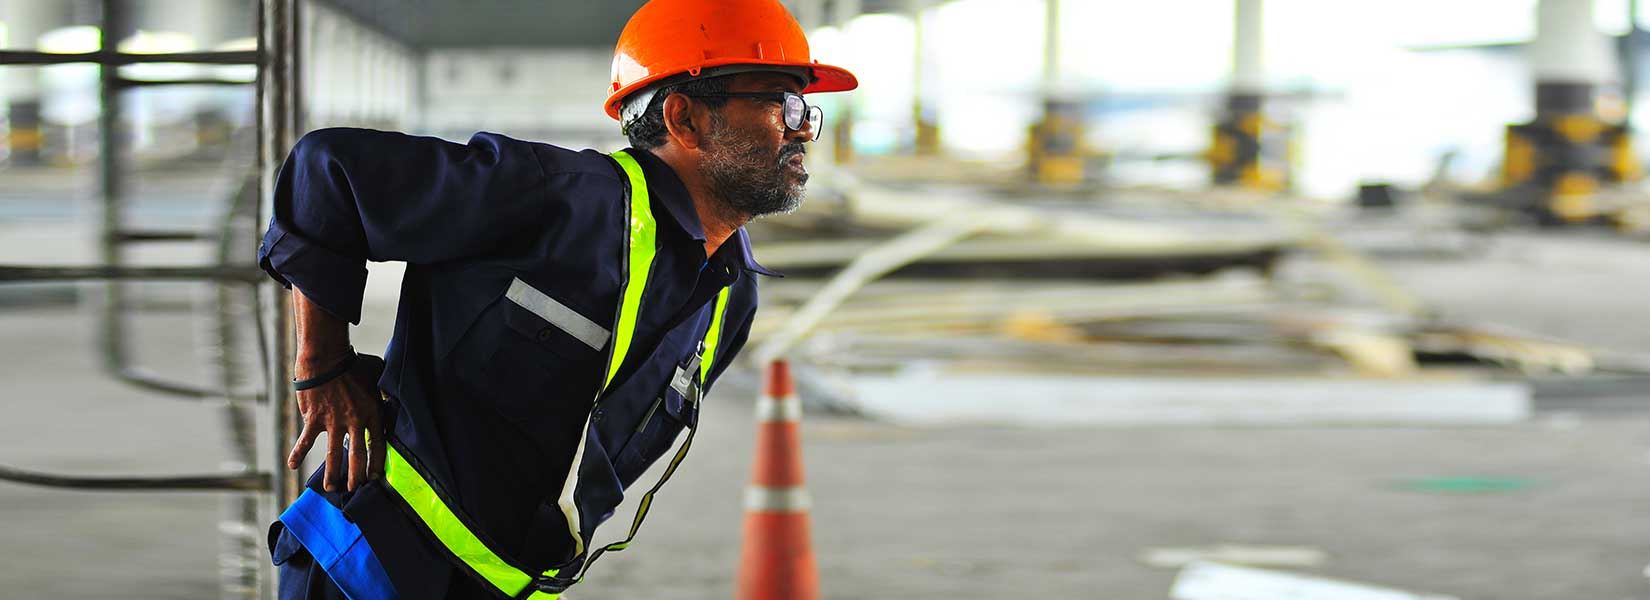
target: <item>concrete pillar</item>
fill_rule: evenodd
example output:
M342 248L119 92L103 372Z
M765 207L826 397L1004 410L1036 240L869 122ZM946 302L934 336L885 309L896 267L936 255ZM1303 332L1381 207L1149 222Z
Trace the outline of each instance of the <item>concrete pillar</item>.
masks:
M342 22L335 31L336 41L332 58L338 64L337 87L323 92L336 95L334 107L338 110L332 117L345 122L358 122L361 116L358 100L361 82L359 75L359 54L362 49L355 29Z
M359 63L361 77L359 105L364 122L378 128L381 115L378 108L380 97L379 79L383 58L382 47L375 35L363 34L358 39L359 51L355 59Z
M1235 0L1232 74L1222 115L1214 127L1212 144L1206 156L1211 169L1211 180L1217 185L1231 185L1262 190L1278 190L1286 187L1288 174L1287 129L1265 117L1266 84L1264 62L1264 0Z
M1537 85L1536 114L1593 114L1594 96L1598 86L1615 79L1616 67L1608 38L1593 26L1593 0L1541 0L1537 7L1537 33L1535 39L1528 47L1528 59Z
M1263 53L1264 48L1263 27L1263 0L1237 0L1235 4L1234 28L1233 77L1231 84L1231 90L1236 93L1263 94L1265 89Z
M929 58L925 32L926 27L924 14L931 4L931 0L907 0L907 7L913 21L914 40L913 73L913 102L914 150L917 155L936 155L940 153L940 134L938 126L938 103L935 99L933 70L928 68Z
M1535 118L1532 122L1508 126L1502 178L1509 202L1546 224L1577 223L1607 220L1618 216L1592 202L1597 190L1604 184L1640 179L1641 169L1631 145L1631 136L1625 124L1604 122L1595 106L1598 88L1616 80L1617 67L1609 38L1594 27L1592 0L1541 0L1537 5L1537 34L1526 50L1535 85Z
M402 82L402 72L405 56L398 47L386 60L385 79L384 83L386 94L384 109L387 121L391 127L399 127L402 119L402 105L406 92Z
M796 0L791 3L794 8L793 14L806 32L810 32L826 24L825 0Z
M11 67L0 71L0 98L4 98L7 120L4 156L12 163L35 165L45 162L46 135L42 109L41 67ZM0 0L0 22L5 24L7 35L4 47L11 49L35 49L39 38L46 32L69 23L67 3L43 2L36 0Z
M860 0L832 0L831 24L840 29L845 29L850 21L862 12L862 4Z
M1264 108L1265 87L1263 17L1264 13L1263 0L1235 0L1232 78L1227 99L1227 110L1232 113L1261 113Z
M1040 92L1042 104L1042 117L1030 130L1028 165L1032 176L1037 182L1047 185L1064 186L1082 183L1088 179L1088 153L1083 140L1086 134L1082 104L1073 95L1060 70L1062 17L1061 12L1061 0L1045 0L1045 24Z
M128 107L127 120L140 146L154 143L172 148L194 143L198 156L220 156L232 128L229 114L245 101L245 90L205 86L166 86L143 89L123 94L122 100ZM132 31L187 35L193 46L166 49L170 51L210 51L233 39L245 37L252 28L250 4L239 0L150 0L131 4ZM174 78L211 77L215 72L214 68L198 65L144 65L133 70L143 71L147 77ZM115 36L116 42L124 42L128 35Z
M194 38L199 48L209 49L229 40L246 36L252 28L249 3L239 0L147 0L134 5L133 26L135 30L154 31L171 31L188 33Z
M841 102L840 116L834 120L831 133L832 137L832 156L835 164L845 164L853 161L853 148L852 135L854 119L852 99ZM860 0L833 0L831 20L833 24L839 31L846 32L849 22L861 13L862 7Z
M338 21L331 12L316 7L307 12L316 16L309 43L312 49L306 58L312 83L305 88L312 109L310 125L318 127L333 123L337 111L337 100L341 84L340 72L342 59L339 54L338 35Z
M824 57L813 33L830 23L826 0L789 0L787 4L793 15L809 38L813 57L824 62L833 62L840 57ZM818 177L815 181L823 184L831 178L829 171L836 156L834 132L826 131L813 143L808 161L808 168ZM838 118L842 116L836 105L827 100L824 104L827 127L834 127ZM818 101L818 98L808 98L809 103ZM823 159L815 157L828 157Z
M1059 56L1061 23L1060 14L1060 0L1045 0L1045 25L1043 51L1041 88L1044 96L1055 95L1056 87L1060 85Z
M231 116L237 107L233 105L246 101L245 88L217 88L200 88L194 117L195 142L203 151L215 153L229 143L234 124ZM199 4L195 24L190 30L196 37L199 47L204 50L216 49L232 40L242 38L255 27L250 10L254 4L235 0L196 0ZM202 69L203 74L210 73L211 69Z

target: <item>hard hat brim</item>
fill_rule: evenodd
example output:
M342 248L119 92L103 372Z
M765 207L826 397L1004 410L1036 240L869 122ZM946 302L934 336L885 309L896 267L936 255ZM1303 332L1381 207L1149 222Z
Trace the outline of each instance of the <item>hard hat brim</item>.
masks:
M799 68L811 70L813 81L802 90L802 94L836 92L854 90L858 85L857 78L849 71L840 67L818 63L802 63L780 60L766 61L747 58L738 58L719 61L708 61L686 72L695 76L702 71L717 67L735 65L769 65L793 70ZM625 98L638 91L682 72L665 72L636 81L611 93L605 104L605 112L615 120L620 120L620 108Z

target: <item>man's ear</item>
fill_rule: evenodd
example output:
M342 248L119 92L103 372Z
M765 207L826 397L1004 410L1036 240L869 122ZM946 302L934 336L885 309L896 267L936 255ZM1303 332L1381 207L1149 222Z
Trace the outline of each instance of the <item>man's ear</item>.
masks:
M696 122L703 108L683 94L671 94L665 100L662 106L662 116L668 135L684 148L695 149L700 145L702 130Z

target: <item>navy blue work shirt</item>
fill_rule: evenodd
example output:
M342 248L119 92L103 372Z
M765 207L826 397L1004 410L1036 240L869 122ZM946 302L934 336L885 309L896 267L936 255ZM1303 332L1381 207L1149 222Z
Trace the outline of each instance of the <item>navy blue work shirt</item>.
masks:
M620 172L606 156L479 132L467 144L374 130L336 128L311 132L297 142L278 175L272 219L258 254L261 267L284 285L297 286L312 301L339 319L359 323L368 260L407 262L392 340L385 352L387 367L378 385L390 399L395 438L414 454L498 549L535 571L572 559L571 541L556 502L602 374L608 348L597 349L563 324L551 322L505 297L512 286L526 285L593 324L612 329L622 281L627 202ZM643 298L631 349L593 421L599 439L586 450L603 452L613 471L612 481L580 484L611 487L580 514L587 528L611 516L623 493L698 415L668 383L677 368L689 365L710 323L717 293L731 283L723 339L705 385L712 385L745 344L757 304L755 274L776 275L754 262L746 233L740 228L707 260L701 224L687 190L670 167L647 151L630 150L646 174L660 245ZM404 538L404 533L362 526L393 580L414 572L373 539Z

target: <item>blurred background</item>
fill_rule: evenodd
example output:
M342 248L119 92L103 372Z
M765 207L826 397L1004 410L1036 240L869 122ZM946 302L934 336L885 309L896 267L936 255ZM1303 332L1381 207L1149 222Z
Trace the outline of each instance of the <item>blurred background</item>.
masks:
M763 306L740 365L712 393L693 457L665 491L635 548L595 569L573 598L728 598L734 591L757 396L767 360L789 358L807 414L803 432L816 557L825 598L947 598L966 593L1057 598L1650 598L1650 234L1645 145L1635 135L1650 125L1650 19L1637 0L787 0L821 60L856 72L859 90L808 98L824 108L826 132L809 152L809 198L799 212L750 224L759 261L788 275L762 281ZM639 0L0 0L0 415L0 597L271 598L264 531L291 479L272 472L292 430L281 364L284 305L252 265L274 169L295 136L322 126L370 126L463 141L480 129L571 148L622 149L618 125L602 113L614 41ZM374 263L356 348L382 349L393 324L400 265Z

